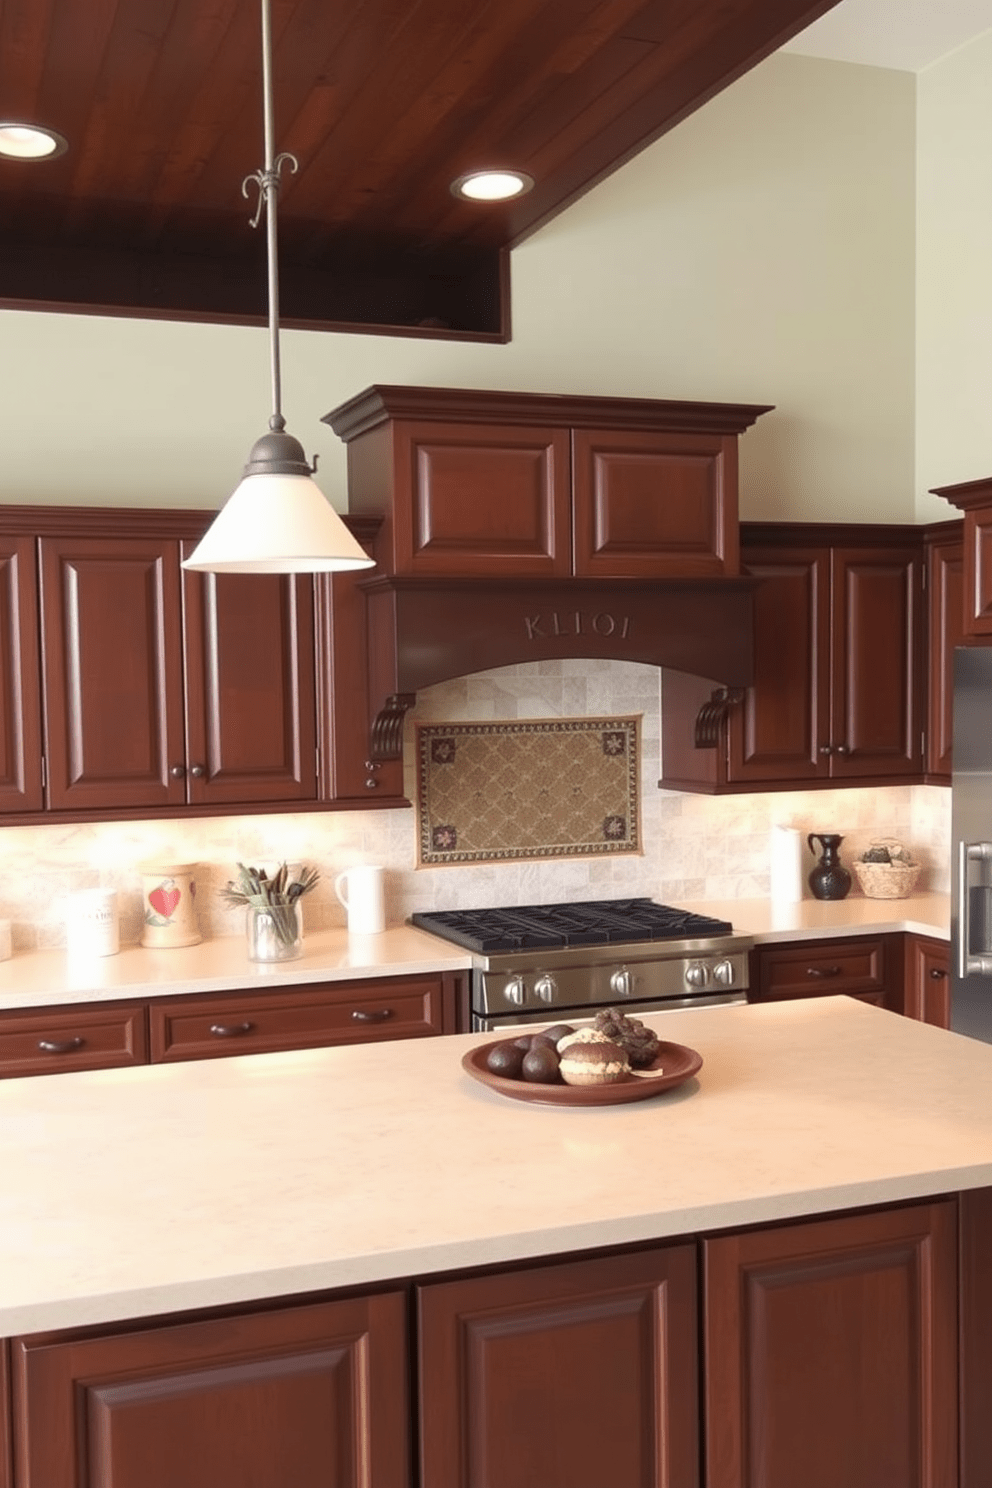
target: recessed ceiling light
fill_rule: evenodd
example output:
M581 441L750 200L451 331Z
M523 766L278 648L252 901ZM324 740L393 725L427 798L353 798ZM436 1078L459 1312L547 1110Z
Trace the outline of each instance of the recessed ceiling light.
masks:
M32 125L14 121L0 121L0 157L19 160L31 160L51 159L66 152L68 146L66 139L56 131L43 126Z
M498 201L511 199L530 191L535 183L532 177L522 171L514 169L488 169L470 172L458 178L451 186L452 193L463 198L479 201Z

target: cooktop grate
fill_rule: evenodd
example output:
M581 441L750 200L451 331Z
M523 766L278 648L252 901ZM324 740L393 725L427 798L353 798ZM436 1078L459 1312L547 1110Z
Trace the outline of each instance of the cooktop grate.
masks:
M483 953L523 949L632 943L641 941L686 940L732 933L733 927L729 922L659 904L647 898L489 909L413 913L410 918L413 924L471 950Z

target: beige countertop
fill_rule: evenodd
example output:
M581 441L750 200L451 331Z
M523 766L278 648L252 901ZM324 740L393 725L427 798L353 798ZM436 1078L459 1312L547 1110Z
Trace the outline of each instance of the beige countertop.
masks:
M71 959L65 951L33 952L0 963L0 1009L18 1009L67 1003L284 986L461 969L472 965L470 952L410 926L398 926L376 936L351 936L343 929L305 935L301 959L272 966L249 962L241 937L218 938L187 948L156 950L127 945L114 957ZM774 904L766 900L737 900L686 904L688 908L730 921L738 932L762 942L908 930L947 939L950 901L946 895L928 894L902 900L871 900L858 896L831 903L806 899L794 904Z
M840 997L808 1001L667 1013L654 1020L665 1038L697 1049L704 1060L699 1076L676 1090L632 1104L593 1108L537 1106L505 1098L466 1076L459 1060L480 1039L473 1035L231 1058L0 1082L0 1332L2 1336L359 1284L769 1221L992 1184L992 1047Z
M853 894L840 901L821 901L805 899L795 903L754 900L707 901L687 903L687 908L732 922L737 933L753 935L760 944L801 938L818 939L854 934L909 932L945 939L949 938L950 900L947 894L925 893L902 899L871 899Z
M45 951L16 956L0 964L0 1009L29 1008L56 1004L246 989L257 990L312 983L463 969L471 964L469 952L410 926L401 926L373 936L349 935L345 929L318 932L304 937L302 957L283 963L258 963L248 960L244 937L228 937L206 940L195 946L171 949L149 949L129 944L114 956L74 959L64 951Z

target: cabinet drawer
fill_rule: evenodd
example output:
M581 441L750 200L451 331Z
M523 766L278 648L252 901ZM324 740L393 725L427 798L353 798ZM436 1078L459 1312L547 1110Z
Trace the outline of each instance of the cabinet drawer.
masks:
M29 1012L7 1012L0 1014L0 1078L54 1073L83 1069L98 1069L147 1063L148 1045L145 1011L141 1005L111 1003L100 1007L34 1009Z
M806 942L780 947L757 948L757 973L750 995L753 1001L783 1000L821 995L854 994L874 1002L883 1002L887 988L886 971L886 946L883 938Z
M346 1043L440 1034L442 1030L441 979L434 976L291 988L279 991L233 993L220 996L151 1002L150 1009L151 1058L153 1062L185 1060L255 1052L271 1052Z

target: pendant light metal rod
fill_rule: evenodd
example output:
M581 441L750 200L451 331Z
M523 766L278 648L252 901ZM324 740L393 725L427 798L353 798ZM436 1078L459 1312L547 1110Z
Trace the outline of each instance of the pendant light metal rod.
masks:
M259 199L252 225L257 226L264 209L266 215L268 308L272 402L272 414L268 423L271 430L280 432L286 427L281 408L281 366L279 332L278 207L278 199L281 169L286 164L294 174L298 167L297 159L288 151L275 155L272 47L270 0L261 0L264 159L263 169L245 178L242 192L247 195L250 182L259 188Z

